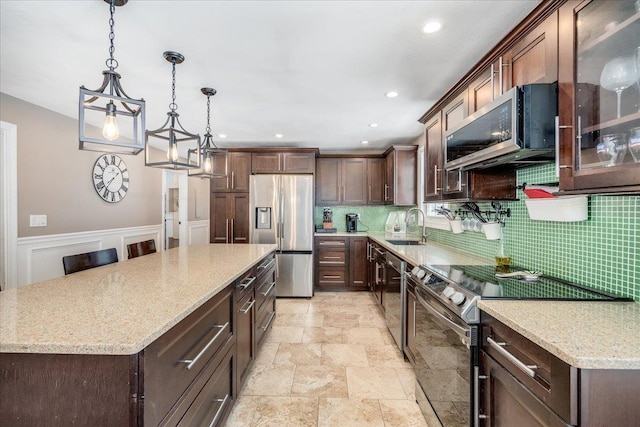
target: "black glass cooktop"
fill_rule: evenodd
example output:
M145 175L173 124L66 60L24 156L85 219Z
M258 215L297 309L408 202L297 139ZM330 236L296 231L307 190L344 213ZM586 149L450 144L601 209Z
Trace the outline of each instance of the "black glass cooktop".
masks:
M460 266L430 265L428 269L474 294L479 295L484 299L496 299L569 300L614 301L631 301L631 299L571 283L567 281L546 275L542 275L535 280L525 280L521 278L497 278L495 273L505 273L526 270L521 268L512 266L506 269L493 266Z

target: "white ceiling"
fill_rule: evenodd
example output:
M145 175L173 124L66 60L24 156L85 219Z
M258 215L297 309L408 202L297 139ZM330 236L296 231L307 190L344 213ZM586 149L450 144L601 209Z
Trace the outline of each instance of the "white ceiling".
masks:
M116 8L116 51L123 87L130 96L147 100L147 128L154 129L163 125L171 98L171 66L161 55L166 50L175 50L186 56L185 62L177 67L177 104L183 126L191 132L203 134L206 121L206 99L199 88L210 85L219 91L212 99L212 129L220 146L277 146L320 147L322 151L380 150L394 143L407 143L422 132L418 118L537 5L538 1L521 0L429 1L177 1L130 0L126 6ZM108 5L101 0L47 1L0 0L0 91L77 119L79 85L94 89L100 85L108 51ZM445 27L437 34L423 34L420 27L431 19L439 19ZM392 89L399 92L398 98L388 98L383 95ZM218 132L228 134L226 141L217 138ZM379 123L379 128L369 128L369 123ZM366 147L359 142L364 139L371 141ZM284 139L273 137L282 132Z

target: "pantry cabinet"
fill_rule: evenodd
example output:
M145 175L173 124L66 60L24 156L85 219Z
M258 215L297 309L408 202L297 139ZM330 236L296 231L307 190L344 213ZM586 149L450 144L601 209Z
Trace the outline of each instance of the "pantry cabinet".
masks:
M220 193L216 192L210 194L210 243L249 243L249 193Z
M640 191L640 77L637 72L640 62L640 45L638 37L640 33L640 13L632 0L612 2L590 1L569 1L559 9L559 127L557 131L560 136L560 190L566 193L620 193Z

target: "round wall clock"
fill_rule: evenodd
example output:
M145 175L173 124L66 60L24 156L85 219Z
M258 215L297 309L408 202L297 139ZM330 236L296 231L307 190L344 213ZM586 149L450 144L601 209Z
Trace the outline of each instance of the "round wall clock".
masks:
M122 200L126 196L129 186L129 173L126 164L119 156L111 154L104 154L97 159L93 168L93 181L94 187L98 195L104 200L110 203L116 203Z

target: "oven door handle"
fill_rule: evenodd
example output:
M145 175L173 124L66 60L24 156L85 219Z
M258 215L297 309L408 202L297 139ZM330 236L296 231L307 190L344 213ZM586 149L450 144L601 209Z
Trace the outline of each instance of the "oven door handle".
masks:
M471 330L463 327L457 324L434 308L431 305L421 294L422 290L416 287L415 291L416 297L422 306L433 315L442 320L462 338L466 344L471 344Z

